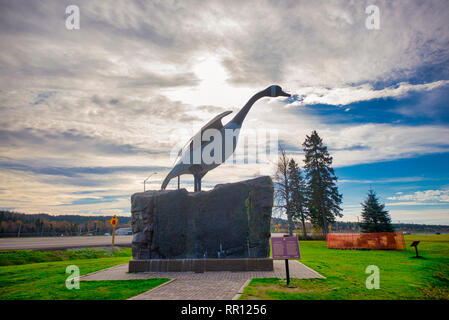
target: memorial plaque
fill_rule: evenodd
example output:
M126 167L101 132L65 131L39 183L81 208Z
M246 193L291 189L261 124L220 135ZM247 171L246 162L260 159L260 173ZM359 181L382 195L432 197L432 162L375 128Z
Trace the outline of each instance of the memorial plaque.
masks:
M272 253L272 259L300 259L300 255L298 239L295 237L271 237Z

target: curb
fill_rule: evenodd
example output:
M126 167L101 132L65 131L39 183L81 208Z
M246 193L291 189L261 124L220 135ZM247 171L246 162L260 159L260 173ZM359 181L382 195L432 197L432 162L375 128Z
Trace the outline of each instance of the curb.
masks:
M112 269L117 268L126 264L128 263L123 263L125 264L121 264L117 265L107 268L95 271L84 275L80 276L80 280L87 281L100 281L98 280L85 280L82 278L89 276Z
M238 300L241 295L242 295L244 290L248 285L252 279L251 277L249 280L248 278L245 282L240 288L237 293L232 299L233 300Z
M296 261L302 265L307 269L312 272L318 276L317 278L327 279L325 278L327 277L325 277L314 270L307 266L301 262L297 261L299 260L294 260Z

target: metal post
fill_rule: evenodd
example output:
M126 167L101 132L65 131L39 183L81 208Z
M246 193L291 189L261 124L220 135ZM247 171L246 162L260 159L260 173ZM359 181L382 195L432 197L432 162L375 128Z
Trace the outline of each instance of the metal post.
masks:
M113 225L112 236L112 249L114 249L115 237L115 225Z
M156 172L155 172L151 174L144 180L144 193L146 191L145 186L146 181L153 175L158 173Z
M289 268L288 259L285 259L285 265L286 273L286 277L287 285L291 284L290 283Z
M178 177L178 191L180 188L180 176L178 175L177 179Z

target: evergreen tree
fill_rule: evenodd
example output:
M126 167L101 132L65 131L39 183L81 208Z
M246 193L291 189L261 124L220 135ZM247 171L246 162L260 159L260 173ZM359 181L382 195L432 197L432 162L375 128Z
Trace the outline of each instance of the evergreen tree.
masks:
M360 224L361 229L363 233L372 232L394 232L394 231L388 211L384 210L385 205L380 203L373 190L369 190L367 199L362 204L362 221Z
M342 195L338 193L338 189L336 184L337 178L332 167L332 158L329 154L326 147L316 131L313 131L311 135L307 136L303 144L305 155L305 163L304 170L306 171L308 207L312 224L321 226L326 235L328 232L328 224L335 222L336 217L342 217L340 205L342 201Z
M307 233L305 224L309 217L307 209L306 188L305 182L303 178L302 172L298 165L294 159L290 159L288 166L288 174L290 194L290 205L293 217L300 220L302 224L303 229L304 239L307 239Z

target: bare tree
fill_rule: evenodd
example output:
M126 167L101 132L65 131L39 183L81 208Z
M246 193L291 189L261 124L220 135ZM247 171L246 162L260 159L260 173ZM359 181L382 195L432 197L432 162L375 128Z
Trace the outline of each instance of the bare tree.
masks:
M289 159L284 149L280 145L279 147L280 155L278 160L276 173L274 178L275 182L275 204L277 208L284 209L287 216L288 222L288 231L290 236L294 235L293 234L294 226L290 201L289 173L288 167L289 163Z

